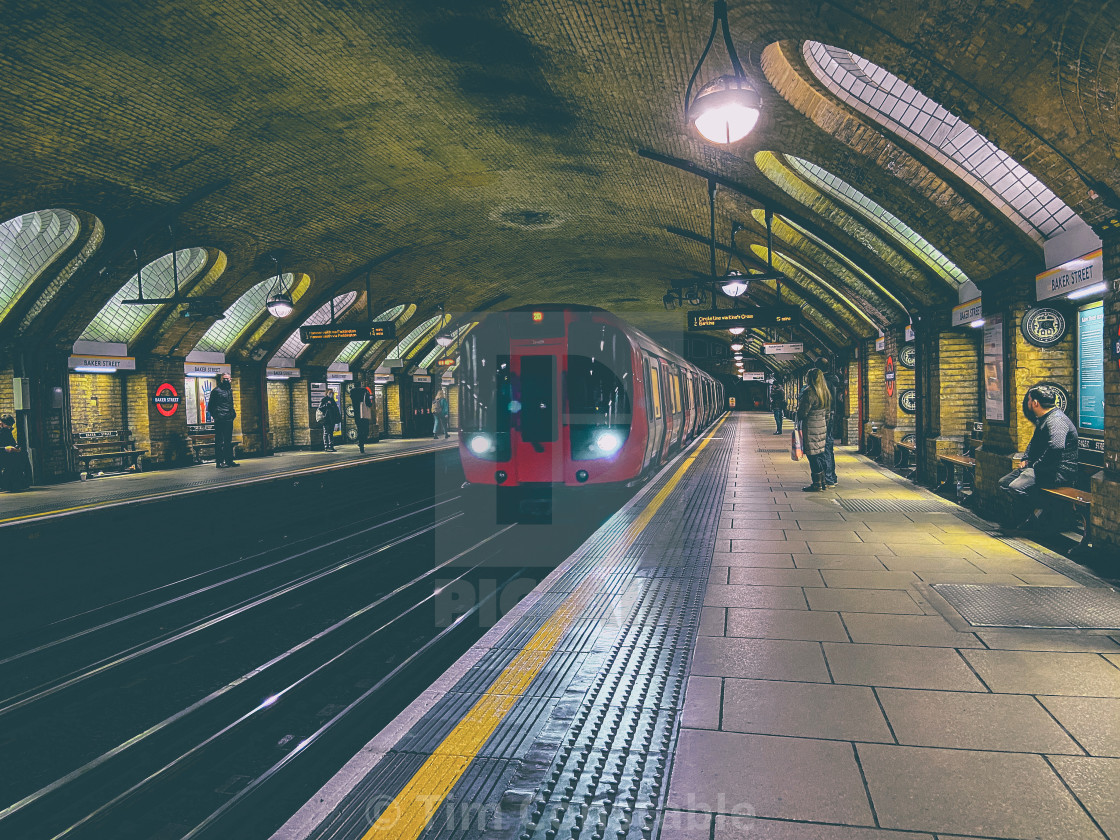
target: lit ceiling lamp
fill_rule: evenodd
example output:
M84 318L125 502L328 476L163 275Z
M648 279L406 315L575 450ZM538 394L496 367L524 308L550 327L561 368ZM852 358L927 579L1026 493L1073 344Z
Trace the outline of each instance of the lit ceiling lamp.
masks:
M743 327L732 327L727 330L731 335L736 336L742 335L746 329Z
M266 301L266 308L270 315L277 318L284 318L290 316L294 308L292 297L285 287L283 276L277 257L273 255L271 258L276 267L276 283L271 289Z
M436 344L443 348L450 347L454 342L455 336L449 333L440 332L435 339ZM441 323L445 317L443 304L440 304L439 309ZM456 335L458 330L456 326Z
M732 351L739 352L743 349L743 345L741 341L734 341L730 346Z
M735 50L730 33L725 0L715 0L713 22L707 43L690 79L686 92L686 116L688 121L702 137L710 142L728 145L744 138L754 127L759 119L761 104L760 96L746 76ZM691 92L714 40L718 26L722 28L724 40L735 75L723 75L701 86L693 97Z
M747 291L749 286L749 281L740 271L732 270L727 273L721 282L721 288L723 293L733 298L739 297Z

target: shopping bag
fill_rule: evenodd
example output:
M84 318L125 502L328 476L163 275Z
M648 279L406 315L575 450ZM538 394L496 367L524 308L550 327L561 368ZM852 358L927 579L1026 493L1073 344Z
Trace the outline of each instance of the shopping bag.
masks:
M794 430L791 434L791 460L798 461L804 456L801 433L799 430Z

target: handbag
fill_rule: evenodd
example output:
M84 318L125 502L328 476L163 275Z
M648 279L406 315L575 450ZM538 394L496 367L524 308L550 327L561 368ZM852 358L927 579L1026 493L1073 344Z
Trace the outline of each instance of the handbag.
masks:
M794 429L791 434L791 460L798 461L802 458L804 454L801 434L800 430Z
M327 419L326 412L321 408L316 408L315 419L317 423L323 423Z

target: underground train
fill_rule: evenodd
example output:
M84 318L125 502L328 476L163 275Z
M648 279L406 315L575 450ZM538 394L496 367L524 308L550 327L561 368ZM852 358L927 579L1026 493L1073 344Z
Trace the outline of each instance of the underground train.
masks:
M465 338L460 349L460 455L467 480L473 484L510 487L631 483L646 478L717 418L724 408L723 385L604 309L578 305L540 305L491 314Z

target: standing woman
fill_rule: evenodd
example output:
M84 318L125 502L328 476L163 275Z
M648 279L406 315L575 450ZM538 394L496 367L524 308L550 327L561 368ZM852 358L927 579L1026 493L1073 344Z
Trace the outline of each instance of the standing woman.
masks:
M322 427L324 451L336 452L333 442L335 426L341 422L341 412L335 399L333 390L328 388L325 394L320 401L318 409L322 416Z
M807 492L817 492L825 489L826 455L828 420L831 409L831 395L822 371L814 367L808 373L807 384L800 394L797 413L797 418L802 431L804 451L808 457L812 479L812 484L802 489Z

